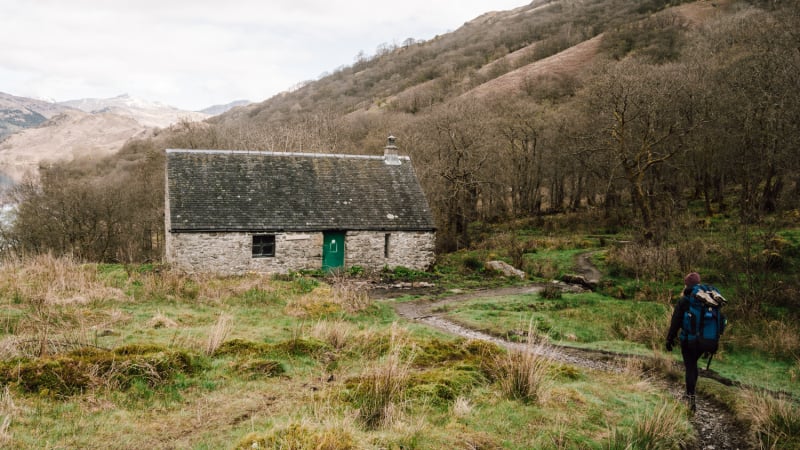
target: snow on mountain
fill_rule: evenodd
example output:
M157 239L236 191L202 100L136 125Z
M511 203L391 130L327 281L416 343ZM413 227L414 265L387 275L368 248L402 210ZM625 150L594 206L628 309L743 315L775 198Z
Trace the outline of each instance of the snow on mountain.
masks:
M154 102L132 97L126 94L115 97L103 99L91 98L72 100L60 102L58 104L91 113L106 113L111 112L132 118L144 126L164 128L183 120L194 121L202 121L210 116L203 113L183 110L158 102Z

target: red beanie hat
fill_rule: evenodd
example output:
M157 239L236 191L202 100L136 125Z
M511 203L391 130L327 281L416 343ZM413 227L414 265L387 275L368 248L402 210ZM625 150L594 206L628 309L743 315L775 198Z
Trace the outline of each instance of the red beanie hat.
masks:
M684 282L687 287L691 287L695 285L700 283L701 279L700 280L700 275L696 272L691 272L684 278Z

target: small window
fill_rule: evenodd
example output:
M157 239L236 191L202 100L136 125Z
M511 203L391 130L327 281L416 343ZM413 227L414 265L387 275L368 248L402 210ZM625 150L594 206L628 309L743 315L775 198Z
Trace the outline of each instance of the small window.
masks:
M384 256L385 258L389 258L390 250L390 240L391 234L387 233L386 235L385 233L384 246Z
M253 235L252 257L275 257L275 235Z

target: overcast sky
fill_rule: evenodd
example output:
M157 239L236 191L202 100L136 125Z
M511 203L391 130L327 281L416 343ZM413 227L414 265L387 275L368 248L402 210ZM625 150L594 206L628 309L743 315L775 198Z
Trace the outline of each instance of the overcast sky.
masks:
M372 56L380 44L401 44L406 38L427 39L456 29L468 21L488 11L507 10L527 4L531 0L260 0L0 0L0 91L13 95L62 101L80 98L106 98L126 93L142 99L161 102L187 110L195 110L240 99L262 101L303 81L314 79L341 66L352 64L360 51Z

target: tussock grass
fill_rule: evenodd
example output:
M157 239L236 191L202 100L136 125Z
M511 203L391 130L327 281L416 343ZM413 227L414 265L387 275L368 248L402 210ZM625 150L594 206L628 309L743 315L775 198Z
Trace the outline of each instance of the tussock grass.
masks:
M358 409L357 417L369 428L375 428L383 426L389 426L399 418L411 372L411 364L413 360L413 354L408 354L405 350L408 342L403 333L397 333L398 328L395 324L392 328L389 352L383 360L366 367L360 376L351 394L351 399Z
M256 433L249 434L240 440L234 448L243 450L258 449L304 450L308 449L323 450L348 450L358 448L352 433L349 429L338 426L319 427L312 424L307 420L300 420L278 428L268 434Z
M320 320L313 325L310 331L310 335L315 338L327 343L334 349L341 350L348 346L353 338L354 331L355 327L347 322L341 321L336 321Z
M608 450L685 448L692 443L692 432L684 418L683 408L673 402L664 401L657 405L654 410L636 416L632 427L628 430L623 431L618 428L611 430L610 437L607 444L604 448Z
M800 355L800 325L794 320L781 319L758 323L741 323L742 331L736 330L734 337L737 345L744 345L762 352L783 357L791 357L795 355Z
M86 304L106 299L123 300L127 297L122 290L108 285L99 276L96 264L81 264L70 257L57 257L47 254L30 257L5 259L0 266L0 292L4 298L12 299L12 303L28 304L36 309L40 309L54 305Z
M178 323L165 315L159 310L152 318L147 321L145 325L150 328L174 328L178 327Z
M188 353L180 351L169 351L157 346L125 346L112 351L98 350L80 350L56 357L0 362L0 383L8 383L25 392L61 399L80 394L90 390L125 390L140 382L151 387L163 385L179 374L191 374L199 368L197 359Z
M776 398L761 392L746 391L743 397L744 414L746 419L750 424L750 432L754 440L759 444L760 448L769 449L800 448L800 409L797 404L789 400Z
M469 416L473 410L473 406L469 398L462 396L458 396L453 403L451 409L452 413L455 418L463 418Z
M300 296L294 297L287 302L286 312L294 317L309 318L322 318L344 313L351 314L366 310L374 303L363 286L343 282L334 285L322 284L310 288Z
M642 279L654 281L667 281L680 272L679 260L675 249L670 247L638 244L631 244L613 248L607 253L606 263L613 275L624 275L638 280Z
M544 355L546 354L544 340L537 339L536 330L531 320L528 331L526 344L522 347L512 349L505 354L496 356L494 360L496 370L494 375L500 385L502 391L508 398L530 403L536 403L543 400L552 379L550 372L550 363Z
M214 352L218 349L230 332L232 327L232 315L225 313L220 313L217 320L210 333L205 348L205 354L209 356L214 354Z
M670 323L672 311L665 309L661 315L643 314L636 312L632 314L632 318L629 316L620 318L613 323L613 330L622 338L628 341L640 343L648 347L654 347L662 345L665 338L665 327Z
M334 302L340 305L345 312L350 314L359 312L365 310L371 306L373 302L368 293L361 285L346 284L338 284L333 287L332 292Z
M4 386L3 390L0 394L0 445L4 446L10 444L13 438L13 436L8 431L17 409L10 391L9 386Z

